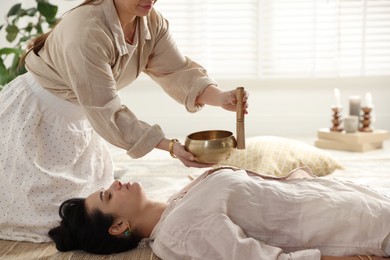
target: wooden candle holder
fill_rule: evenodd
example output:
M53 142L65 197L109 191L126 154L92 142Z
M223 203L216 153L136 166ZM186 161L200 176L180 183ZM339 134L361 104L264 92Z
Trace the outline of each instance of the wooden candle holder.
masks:
M370 114L372 110L372 107L362 107L361 110L363 111L362 120L361 118L362 127L358 129L360 130L358 131L365 132L373 132L373 129L370 127L371 123L371 116Z
M330 131L339 132L343 131L343 128L340 127L341 121L340 116L341 118L341 113L342 109L341 107L333 106L332 107L333 114L332 117L333 117L332 122L333 126L330 129Z

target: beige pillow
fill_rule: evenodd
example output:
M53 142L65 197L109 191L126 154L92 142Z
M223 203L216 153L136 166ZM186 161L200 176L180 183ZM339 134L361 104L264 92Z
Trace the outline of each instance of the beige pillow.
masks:
M241 150L235 149L227 160L220 162L218 166L225 165L233 166L260 173L276 176L284 176L294 169L303 166L308 166L316 176L324 176L333 172L337 169L343 169L342 165L335 159L326 152L315 147L295 140L274 136L259 136L246 139L246 150Z

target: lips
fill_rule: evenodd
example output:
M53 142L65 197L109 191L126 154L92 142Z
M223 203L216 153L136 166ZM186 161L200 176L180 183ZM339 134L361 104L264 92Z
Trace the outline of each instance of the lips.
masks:
M150 4L146 4L140 5L140 7L148 10L152 8L153 4L152 3Z
M129 182L125 184L126 188L129 190L131 186L130 182Z

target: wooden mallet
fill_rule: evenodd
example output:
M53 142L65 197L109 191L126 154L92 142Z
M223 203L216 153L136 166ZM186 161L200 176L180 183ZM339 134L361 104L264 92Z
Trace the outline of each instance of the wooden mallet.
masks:
M244 88L242 87L237 87L236 90L237 105L236 116L236 131L237 145L237 149L245 149L245 132L244 111L244 104L243 100L244 94Z

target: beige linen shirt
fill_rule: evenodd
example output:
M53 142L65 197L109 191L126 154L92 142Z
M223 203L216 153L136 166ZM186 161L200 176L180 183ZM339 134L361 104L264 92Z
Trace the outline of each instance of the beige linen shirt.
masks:
M121 101L117 94L118 90L128 85L138 77L141 72L145 72L154 80L173 98L178 102L185 105L188 112L195 112L202 107L194 103L196 98L209 84L217 84L207 74L204 68L180 53L169 31L168 22L154 8L147 17L138 18L138 23L134 46L126 43L124 37L119 18L112 0L103 0L101 4L83 6L75 9L66 15L50 34L44 46L37 55L31 51L26 58L26 68L46 90L66 100L80 105L97 133L114 145L127 150L129 155L134 158L142 157L154 148L165 137L159 125L150 125L138 119Z
M390 231L390 198L348 181L319 178L311 178L301 169L297 169L283 180L267 179L242 170L221 169L211 174L205 173L170 199L170 203L152 232L150 244L154 252L163 259L176 260L186 259L197 260L210 259L233 260L285 260L289 259L306 260L320 260L321 254L341 256L352 255L385 255L382 249L382 243Z

